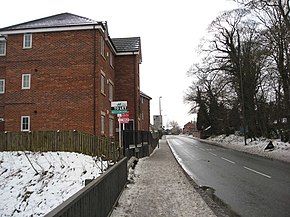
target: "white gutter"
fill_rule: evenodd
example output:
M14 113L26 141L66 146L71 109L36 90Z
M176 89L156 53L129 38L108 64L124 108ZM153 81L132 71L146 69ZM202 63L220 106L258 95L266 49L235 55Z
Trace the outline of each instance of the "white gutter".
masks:
M0 31L0 34L5 35L17 34L32 33L50 32L68 31L81 30L89 30L94 29L94 26L95 26L95 29L100 29L104 31L103 27L100 25L86 25L88 26L78 26L62 27L44 28L37 28L14 30Z

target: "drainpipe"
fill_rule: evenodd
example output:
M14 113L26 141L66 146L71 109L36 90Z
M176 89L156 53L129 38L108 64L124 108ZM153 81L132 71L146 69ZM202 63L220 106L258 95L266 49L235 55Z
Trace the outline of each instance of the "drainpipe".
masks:
M136 129L137 121L138 123L137 115L136 96L137 96L136 93L137 92L136 89L136 74L135 59L133 54L133 65L134 81L134 107L135 109L134 114L135 112L134 116L134 120L135 118L133 125L133 142L135 146L135 151L137 150L136 137L136 131L134 131L139 129ZM138 157L137 152L135 152L135 156Z
M93 66L93 132L95 136L96 134L96 33L95 24L93 27L94 34L93 35L93 63L94 61Z
M137 104L137 99L135 98L137 98L136 81L137 83L136 78L136 67L135 62L136 64L135 58L134 58L133 59L133 64L134 80L134 97L135 95L134 99L135 115L134 114L135 118L134 116L135 120L135 125L134 123L135 127L134 125L135 130L138 130L138 126L137 128L138 123ZM133 56L134 57L134 54Z

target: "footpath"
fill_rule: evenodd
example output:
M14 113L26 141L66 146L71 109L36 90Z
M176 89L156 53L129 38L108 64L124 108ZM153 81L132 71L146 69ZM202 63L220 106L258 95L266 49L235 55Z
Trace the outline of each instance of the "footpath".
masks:
M111 217L156 217L160 216L167 217L193 217L197 216L202 217L211 217L216 216L195 189L193 185L184 173L182 169L175 159L165 139L159 140L160 146L150 156L139 160L134 170L130 170L129 175L131 182L123 192L117 205L111 215Z

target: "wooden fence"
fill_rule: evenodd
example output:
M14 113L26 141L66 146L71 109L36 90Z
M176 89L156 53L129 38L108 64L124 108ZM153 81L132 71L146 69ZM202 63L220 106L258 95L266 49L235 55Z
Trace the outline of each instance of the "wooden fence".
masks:
M116 141L104 137L100 137L84 133L77 131L32 131L30 132L0 132L0 151L30 151L34 152L59 151L76 152L99 157L103 156L107 160L112 160L117 161L120 157L121 150L119 150L119 145Z

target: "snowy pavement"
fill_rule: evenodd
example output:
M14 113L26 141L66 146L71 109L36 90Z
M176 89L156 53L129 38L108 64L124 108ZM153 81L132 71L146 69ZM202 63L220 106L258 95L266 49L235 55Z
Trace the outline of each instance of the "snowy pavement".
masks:
M118 205L114 210L111 216L114 217L146 217L152 216L156 217L160 216L183 217L205 216L207 217L216 216L202 198L188 179L181 168L176 161L166 141L167 140L160 140L160 148L155 150L151 156L139 160L134 170L131 170L130 176L133 176L133 183L129 184L122 194L119 200Z

